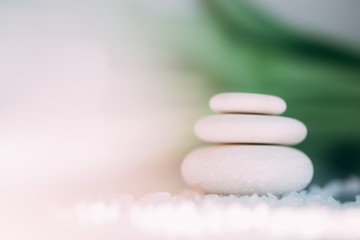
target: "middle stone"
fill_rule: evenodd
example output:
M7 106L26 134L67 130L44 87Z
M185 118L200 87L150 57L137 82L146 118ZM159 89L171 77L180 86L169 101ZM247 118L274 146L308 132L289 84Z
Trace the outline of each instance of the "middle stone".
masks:
M221 114L217 115L213 115L202 118L195 124L195 134L204 141L214 143L249 143L272 144L277 144L292 145L297 144L303 141L307 134L307 128L303 123L295 119L286 117L278 116L243 114Z

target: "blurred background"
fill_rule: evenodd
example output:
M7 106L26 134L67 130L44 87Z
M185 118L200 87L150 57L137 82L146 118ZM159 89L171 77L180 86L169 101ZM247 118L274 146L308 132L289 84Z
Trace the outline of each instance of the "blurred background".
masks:
M28 201L61 200L81 193L106 191L125 192L138 196L157 191L177 193L186 189L179 172L182 159L192 149L202 144L193 133L193 125L198 118L211 113L208 107L209 97L220 92L254 92L281 96L288 104L287 116L299 119L307 125L309 134L306 140L297 147L303 151L312 159L315 169L313 183L322 184L334 178L342 178L360 174L360 2L349 0L290 1L190 0L123 0L119 1L53 0L1 0L0 6L0 187L5 197L2 201L22 200L25 195Z

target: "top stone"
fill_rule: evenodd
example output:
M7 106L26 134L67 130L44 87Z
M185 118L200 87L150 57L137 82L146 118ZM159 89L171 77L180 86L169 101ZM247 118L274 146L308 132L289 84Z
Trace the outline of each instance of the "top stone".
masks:
M244 113L267 114L278 115L284 113L286 109L286 105L285 101L281 98L276 96L262 94L248 93L221 93L216 95L211 98L209 103L210 107L214 112L223 113Z

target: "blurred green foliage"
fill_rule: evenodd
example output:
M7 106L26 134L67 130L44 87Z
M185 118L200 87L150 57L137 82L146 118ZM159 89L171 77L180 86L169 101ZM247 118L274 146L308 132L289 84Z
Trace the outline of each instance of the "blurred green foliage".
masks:
M192 67L206 75L210 79L209 84L212 94L220 92L253 92L277 95L285 99L288 105L288 109L285 115L299 119L307 125L309 133L307 139L297 147L305 152L314 161L315 173L314 182L322 183L330 178L343 177L354 174L360 174L360 52L356 49L350 49L337 42L295 29L257 9L247 1L229 0L204 0L201 5L202 13L198 18L197 23L188 27L192 32L191 47L187 60Z

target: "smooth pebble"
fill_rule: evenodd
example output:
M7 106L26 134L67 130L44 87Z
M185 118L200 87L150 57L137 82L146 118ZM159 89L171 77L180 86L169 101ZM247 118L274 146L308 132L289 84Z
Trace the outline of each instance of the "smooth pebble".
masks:
M276 115L284 113L286 109L286 105L285 101L281 98L276 96L262 94L250 93L223 93L215 95L211 98L209 104L211 109L216 112L223 113L248 113L267 114L271 114Z
M303 123L295 119L286 117L263 115L241 114L220 114L218 115L213 115L202 118L196 124L194 129L197 137L204 141L214 143L249 143L272 144L279 144L292 145L297 144L304 140L307 134L307 128Z
M294 148L283 146L241 145L218 145L204 147L197 149L192 152L184 159L181 169L182 175L185 181L191 186L206 193L227 194L263 194L272 193L278 195L288 192L301 190L309 184L313 175L313 166L309 158L302 152Z

